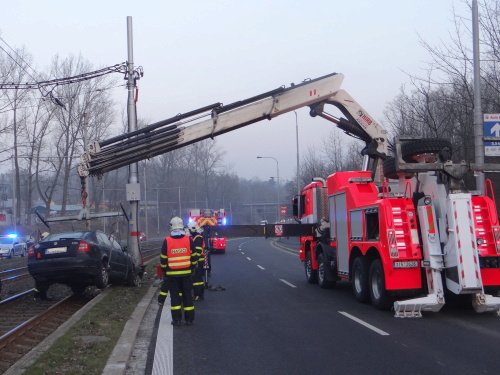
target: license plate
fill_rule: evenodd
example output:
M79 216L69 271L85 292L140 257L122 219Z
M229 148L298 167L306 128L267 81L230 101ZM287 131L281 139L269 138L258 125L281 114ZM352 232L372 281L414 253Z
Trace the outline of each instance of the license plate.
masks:
M54 254L63 253L67 252L67 247L58 247L54 248L49 248L45 250L45 254Z
M397 269L398 268L414 268L418 267L418 261L397 261L393 263L393 268Z

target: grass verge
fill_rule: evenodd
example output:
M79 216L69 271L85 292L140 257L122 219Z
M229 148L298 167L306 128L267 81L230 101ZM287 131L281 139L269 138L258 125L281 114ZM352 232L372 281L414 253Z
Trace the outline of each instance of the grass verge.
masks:
M113 287L113 291L97 304L78 322L56 341L52 347L37 360L24 374L30 375L89 374L101 374L112 351L123 330L124 326L134 310L153 282L154 272L152 263L146 267L146 273L151 276L143 281L141 287L137 288L122 286Z

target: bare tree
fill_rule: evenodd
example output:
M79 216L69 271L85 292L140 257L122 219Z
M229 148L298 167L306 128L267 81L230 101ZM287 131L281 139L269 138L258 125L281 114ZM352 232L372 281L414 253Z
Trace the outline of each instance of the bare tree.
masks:
M12 89L4 89L2 93L2 98L6 100L4 109L10 109L8 124L5 130L10 134L12 142L12 156L14 173L15 185L14 197L17 199L15 201L16 221L17 226L21 223L21 207L22 202L21 198L20 167L19 157L20 149L20 145L23 135L21 131L21 127L27 120L27 109L30 104L27 90L20 90L16 88ZM10 61L0 65L0 74L5 81L9 81L14 83L26 81L29 76L28 69L30 69L28 61L32 58L23 50L15 50L9 55Z
M102 77L87 81L82 81L58 87L54 94L65 106L54 112L54 138L55 142L52 146L54 150L52 156L56 158L53 164L55 178L49 189L52 193L59 184L62 192L62 211L65 212L69 197L70 178L76 176L75 169L76 160L84 147L84 138L91 139L101 139L106 133L112 122L113 117L112 102L106 90L113 85L106 78ZM77 75L92 69L91 65L81 57L71 57L61 60L56 56L53 61L51 75L55 77L68 77ZM59 177L63 178L60 184Z

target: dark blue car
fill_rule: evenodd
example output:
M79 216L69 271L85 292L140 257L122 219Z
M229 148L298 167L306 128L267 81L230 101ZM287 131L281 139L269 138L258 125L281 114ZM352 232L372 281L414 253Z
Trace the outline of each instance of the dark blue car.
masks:
M140 283L140 276L134 264L132 257L111 237L100 231L75 231L55 234L51 234L42 241L31 247L28 252L28 269L36 283L36 287L41 298L45 298L47 290L52 283L61 283L70 286L74 293L82 293L87 286L95 286L101 289L105 288L109 283L125 283L136 286Z

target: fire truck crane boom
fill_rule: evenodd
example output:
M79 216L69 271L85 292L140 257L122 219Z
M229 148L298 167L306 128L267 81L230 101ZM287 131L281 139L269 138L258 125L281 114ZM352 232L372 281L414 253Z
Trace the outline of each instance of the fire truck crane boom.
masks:
M311 106L311 115L318 115L335 123L346 132L367 142L368 155L385 157L387 150L386 132L346 91L339 89L344 78L342 74L334 73L328 75L285 88L284 87L224 106L217 103L145 127L136 131L91 144L88 151L82 155L78 171L80 176L99 175L133 163L159 155L199 141L226 133L265 119L269 120L281 115L302 107ZM324 104L333 104L348 118L339 120L323 111Z

